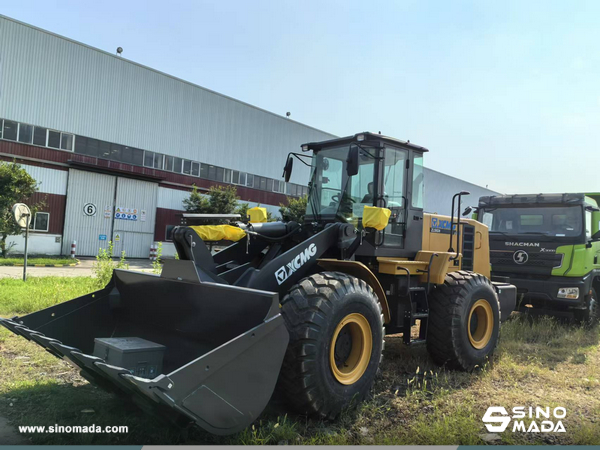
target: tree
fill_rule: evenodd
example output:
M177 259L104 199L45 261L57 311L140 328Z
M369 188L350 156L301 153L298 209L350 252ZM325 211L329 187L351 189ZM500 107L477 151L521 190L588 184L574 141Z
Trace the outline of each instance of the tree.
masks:
M280 204L280 211L282 218L284 222L294 221L299 223L303 222L307 207L308 195L303 196L298 198L287 197L288 204L286 205Z
M20 234L22 230L16 223L12 214L12 208L15 203L26 202L37 190L37 181L26 172L19 164L2 162L0 160L0 249L2 257L6 258L10 249L7 245L6 241L8 236ZM37 205L29 205L33 215L37 208L41 207L41 203Z
M211 186L208 193L204 195L200 194L195 185L189 198L184 200L183 203L185 210L190 213L205 214L231 214L238 213L238 202L237 191L234 185L225 187L219 186ZM230 222L229 220L207 219L206 223L226 223Z
M238 205L237 189L233 186L224 187L220 186L211 186L207 195L203 195L199 193L196 186L194 186L190 198L183 201L185 210L190 213L207 214L233 214Z

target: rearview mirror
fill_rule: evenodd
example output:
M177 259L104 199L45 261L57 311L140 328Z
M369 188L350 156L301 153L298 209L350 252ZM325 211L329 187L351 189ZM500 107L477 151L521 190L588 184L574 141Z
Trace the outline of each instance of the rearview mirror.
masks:
M286 183L289 182L291 175L293 167L293 156L289 155L286 161L283 172L283 176L284 178Z
M357 174L359 169L359 148L356 146L351 146L348 155L346 162L347 162L347 166L346 170L349 177Z

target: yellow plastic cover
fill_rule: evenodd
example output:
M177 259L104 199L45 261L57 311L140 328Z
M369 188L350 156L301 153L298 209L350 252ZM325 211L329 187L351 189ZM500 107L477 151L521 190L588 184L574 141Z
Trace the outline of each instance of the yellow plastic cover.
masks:
M250 219L250 223L262 223L267 222L267 209L263 207L254 207L249 209L248 210L247 212Z
M246 232L240 228L230 225L205 225L201 226L190 226L200 237L204 241L215 241L226 240L236 242L240 240L246 236Z
M391 210L386 208L368 206L364 206L362 223L364 228L373 228L377 230L383 230L388 224L389 219L391 214Z

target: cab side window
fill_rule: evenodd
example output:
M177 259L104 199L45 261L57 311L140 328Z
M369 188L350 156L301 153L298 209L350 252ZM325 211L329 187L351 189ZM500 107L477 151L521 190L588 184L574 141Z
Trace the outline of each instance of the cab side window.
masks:
M423 159L423 155L415 155L414 159L413 172L413 178L412 201L411 203L413 208L423 209L424 205L424 178Z

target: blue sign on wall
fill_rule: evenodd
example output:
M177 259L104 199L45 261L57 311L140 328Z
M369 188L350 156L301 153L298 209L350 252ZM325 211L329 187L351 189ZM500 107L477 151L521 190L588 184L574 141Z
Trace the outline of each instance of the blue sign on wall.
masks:
M101 235L103 234L99 235L99 240L104 241L108 240L107 239L107 235Z

